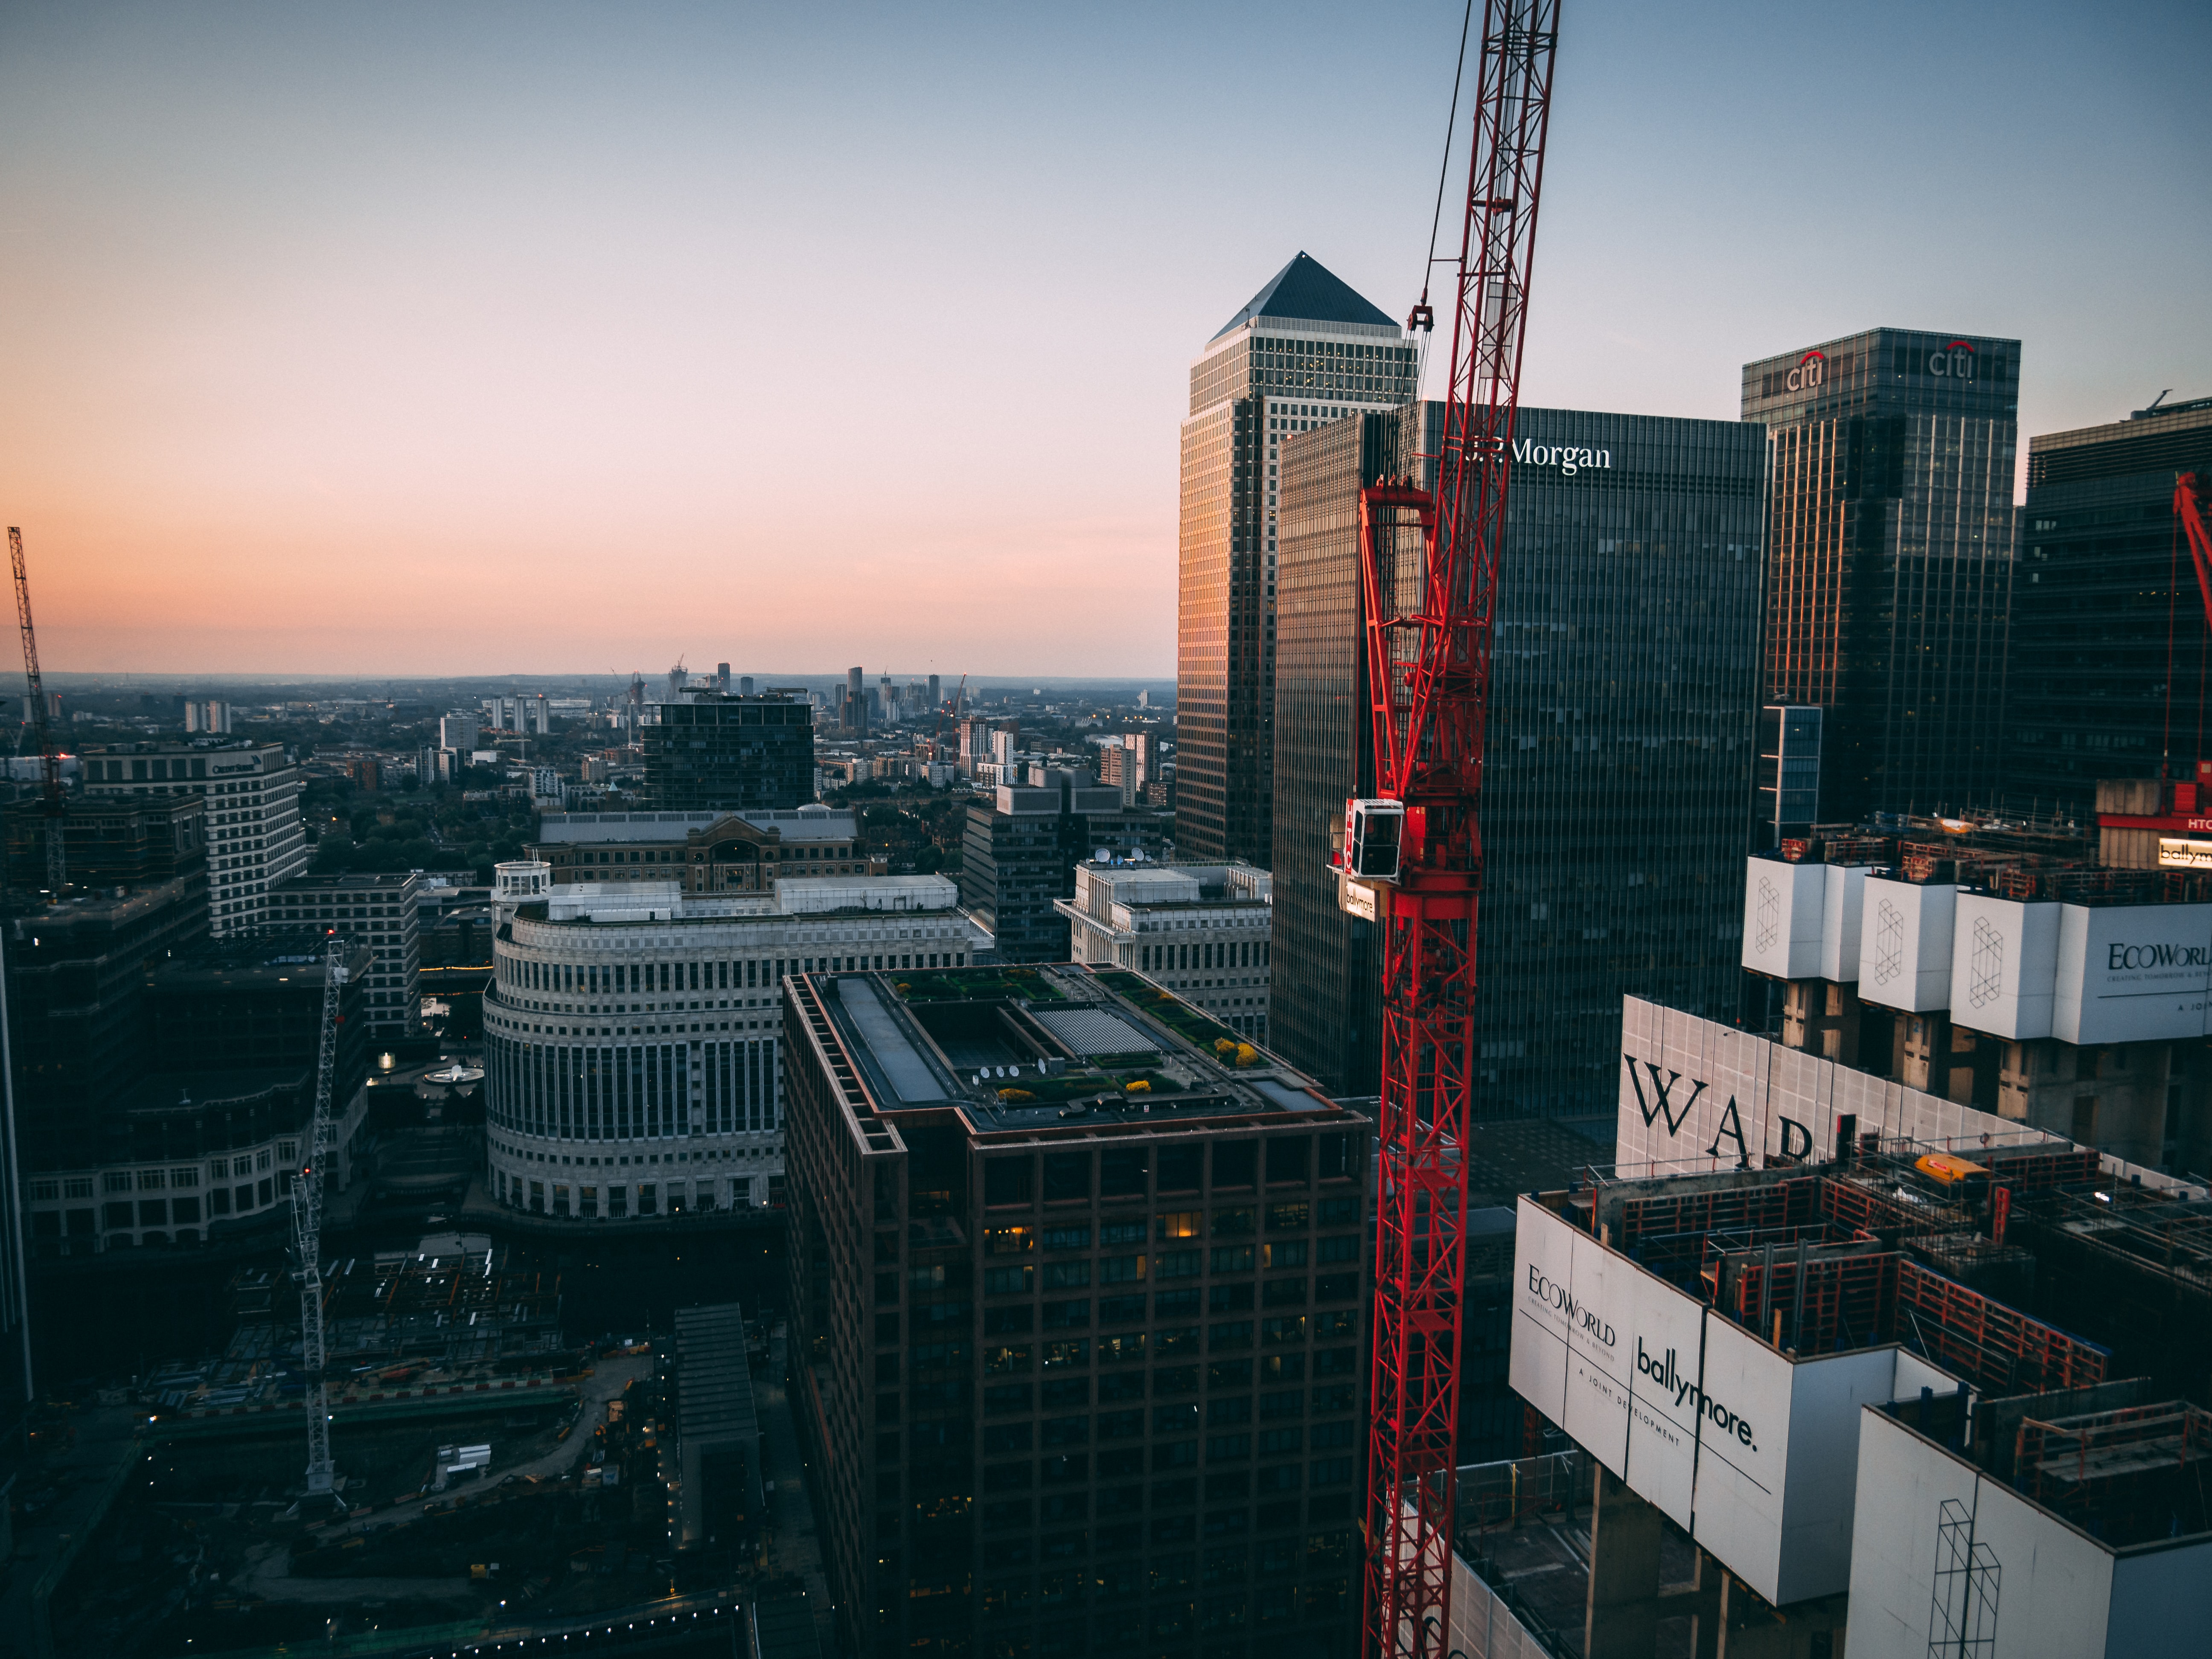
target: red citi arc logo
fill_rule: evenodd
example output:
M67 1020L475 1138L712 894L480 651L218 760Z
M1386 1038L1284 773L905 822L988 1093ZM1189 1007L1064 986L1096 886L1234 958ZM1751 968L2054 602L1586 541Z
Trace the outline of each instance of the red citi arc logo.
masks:
M1792 392L1808 391L1819 388L1824 378L1826 360L1824 352L1815 349L1805 354L1797 366L1790 372L1785 380L1786 389Z

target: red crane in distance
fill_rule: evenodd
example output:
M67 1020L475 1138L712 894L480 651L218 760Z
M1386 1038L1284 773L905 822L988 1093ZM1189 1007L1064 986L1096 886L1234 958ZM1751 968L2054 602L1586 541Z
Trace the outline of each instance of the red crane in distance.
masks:
M53 734L39 664L27 582L26 561L20 527L9 526L8 535L30 708L29 714L40 747L49 903L60 901L67 886L64 820L65 806L59 754Z
M1348 802L1341 860L1349 906L1372 915L1383 936L1382 1093L1365 1552L1364 1645L1368 1656L1441 1656L1448 1650L1468 1170L1463 1153L1472 1111L1477 916L1483 856L1478 816L1498 580L1559 15L1558 0L1485 0L1468 185L1452 302L1449 376L1431 489L1408 477L1362 489L1359 505L1361 581L1376 798ZM1425 285L1408 328L1434 327Z

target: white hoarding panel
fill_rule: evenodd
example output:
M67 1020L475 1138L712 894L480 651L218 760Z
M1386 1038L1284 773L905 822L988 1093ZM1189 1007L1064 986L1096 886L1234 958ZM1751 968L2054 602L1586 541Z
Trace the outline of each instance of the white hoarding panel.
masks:
M2075 1044L2183 1040L2205 1035L2208 986L2212 986L2212 904L2087 906L2062 906L2052 1035Z
M1852 1542L1852 1494L1856 1485L1862 1406L1896 1399L1896 1359L1901 1349L1873 1349L1805 1360L1794 1367L1783 1504L1784 1521L1778 1601L1786 1602L1841 1591L1849 1586ZM1937 1373L1936 1386L1947 1391L1956 1383Z
M1791 1393L1791 1362L1730 1321L1709 1314L1705 1322L1700 1432L1692 1536L1769 1601L1778 1601Z
M1860 975L1860 947L1864 886L1867 872L1863 867L1826 866L1819 977L1839 982L1856 981Z
M2126 1556L2115 1560L2106 1651L2113 1656L2156 1654L2177 1638L2202 1642L2212 1629L2212 1539L2190 1546Z
M1855 1492L1847 1659L1928 1659L1931 1651L1944 1652L1940 1631L1931 1638L1930 1620L1936 1616L1938 1553L1961 1540L1956 1518L1971 1518L1978 1481L1976 1470L1930 1450L1882 1413L1862 1411Z
M1859 993L1863 1000L1905 1012L1927 1012L1944 1008L1948 1001L1956 886L1921 884L1893 878L1869 877L1862 902Z
M1553 1423L1565 1425L1568 1334L1572 1317L1573 1244L1576 1233L1548 1212L1523 1197L1517 1205L1513 1323L1509 1357L1509 1384L1514 1392L1533 1405Z
M1951 1515L1955 1539L1961 1522L1969 1533L1975 1558L1986 1568L1981 1583L1994 1595L1995 1653L2005 1659L2019 1654L2038 1659L2084 1659L2084 1656L2109 1656L2111 1659L2139 1659L2143 1654L2204 1652L2206 1632L2183 1637L2181 1645L2120 1649L2110 1643L2107 1629L2112 1603L2114 1558L2103 1546L2052 1516L1996 1480L1981 1478L1965 1516ZM1960 1461L1937 1452L1949 1464Z
M2055 902L2024 902L1967 892L1956 897L1948 1006L1953 1023L1987 1035L2015 1041L2051 1036L2061 905Z
M1565 1414L1560 1426L1617 1474L1626 1477L1630 1379L1620 1353L1622 1334L1631 1327L1640 1268L1539 1206L1531 1206L1553 1226L1565 1230L1571 1243L1571 1295L1563 1310L1567 1316Z
M1692 1526L1699 1420L1696 1382L1704 1310L1700 1303L1646 1273L1647 1287L1622 1329L1633 1329L1633 1339L1625 1345L1631 1383L1626 1479L1638 1492L1686 1530Z
M1850 1497L1857 1401L1892 1397L1895 1361L1889 1348L1794 1364L1747 1332L1530 1200L1518 1204L1514 1322L1509 1376L1514 1389L1765 1597L1795 1599L1839 1592L1848 1584ZM1808 1449L1805 1468L1793 1467L1800 1442Z
M1788 863L1765 857L1747 859L1742 960L1745 969L1784 980L1819 975L1825 882L1824 866Z

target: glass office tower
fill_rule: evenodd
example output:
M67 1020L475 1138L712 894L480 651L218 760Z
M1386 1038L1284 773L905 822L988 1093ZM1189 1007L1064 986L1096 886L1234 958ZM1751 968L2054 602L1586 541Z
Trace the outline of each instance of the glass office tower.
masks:
M1744 424L1528 408L1519 413L1486 750L1482 823L1486 856L1478 957L1479 1109L1486 1115L1584 1119L1604 1138L1615 1108L1620 996L1629 991L1728 1018L1735 1012L1741 912L1735 872L1748 842L1755 750L1765 434ZM1379 962L1374 928L1340 912L1327 860L1347 796L1372 789L1360 654L1355 494L1364 479L1431 470L1442 406L1431 404L1292 439L1285 447L1276 702L1274 973L1271 988L1271 1045L1342 1095L1364 1096L1378 1087Z
M1413 397L1418 367L1413 348L1390 319L1302 252L1210 341L1192 367L1190 413L1182 429L1178 631L1176 837L1178 850L1194 857L1266 865L1271 848L1277 481L1273 439L1364 411L1401 405Z
M2083 817L2094 809L2097 779L2168 776L2193 780L2198 758L2212 758L2206 722L2209 639L2203 608L2172 510L2175 473L2195 471L2203 496L2212 496L2212 398L2138 411L2123 422L2031 439L2023 557L2014 592L2004 796L2010 805Z
M2014 550L2018 341L1880 329L1747 364L1743 372L1741 418L1767 425L1771 447L1763 696L1765 702L1824 707L1820 810L1827 821L1852 821L1874 810L1940 811L1996 799Z

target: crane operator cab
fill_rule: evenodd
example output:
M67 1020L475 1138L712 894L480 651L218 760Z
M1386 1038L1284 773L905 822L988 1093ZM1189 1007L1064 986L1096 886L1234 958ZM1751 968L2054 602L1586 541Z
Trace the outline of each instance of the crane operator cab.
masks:
M1383 799L1352 799L1346 801L1343 839L1339 866L1348 878L1362 881L1394 882L1399 876L1406 811L1402 801Z

